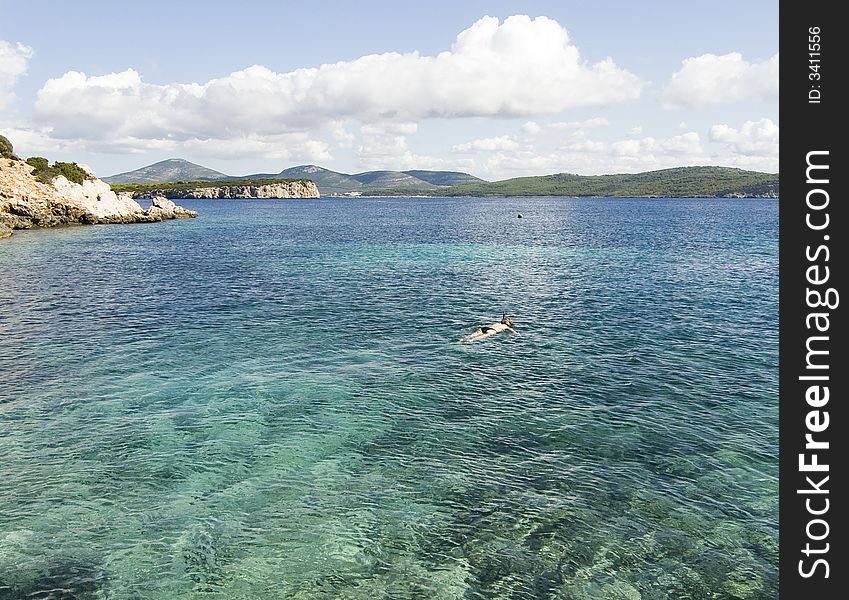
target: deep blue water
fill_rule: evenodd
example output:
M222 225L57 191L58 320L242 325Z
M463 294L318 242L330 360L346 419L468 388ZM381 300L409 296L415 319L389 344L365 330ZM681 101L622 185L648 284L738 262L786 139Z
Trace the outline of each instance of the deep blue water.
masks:
M0 248L0 598L230 599L301 598L622 598L626 600L777 597L777 202L768 200L548 199L465 199L186 201L201 218L167 223L15 232ZM467 345L458 341L478 325L497 321L503 310L513 315L517 331Z

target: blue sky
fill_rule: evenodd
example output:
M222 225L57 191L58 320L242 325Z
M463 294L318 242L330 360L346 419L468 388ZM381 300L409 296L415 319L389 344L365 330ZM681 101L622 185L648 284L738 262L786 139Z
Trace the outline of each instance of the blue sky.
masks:
M488 179L557 172L597 173L635 171L690 164L719 164L766 171L777 171L778 101L778 2L430 2L426 3L274 2L76 2L72 8L58 2L0 2L0 131L12 140L19 154L85 162L103 176L177 155L228 173L275 172L297 164L313 163L346 172L374 169L441 168L463 170Z

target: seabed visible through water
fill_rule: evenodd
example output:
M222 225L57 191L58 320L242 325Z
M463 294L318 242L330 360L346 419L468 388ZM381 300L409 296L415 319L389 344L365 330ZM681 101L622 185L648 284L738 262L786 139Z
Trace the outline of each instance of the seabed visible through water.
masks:
M0 243L0 373L0 598L366 598L757 599L777 596L777 202L764 200L552 199L371 199L187 202L199 219L159 224L19 232ZM500 334L481 344L459 344L460 336L499 318L503 309L515 318L518 335Z

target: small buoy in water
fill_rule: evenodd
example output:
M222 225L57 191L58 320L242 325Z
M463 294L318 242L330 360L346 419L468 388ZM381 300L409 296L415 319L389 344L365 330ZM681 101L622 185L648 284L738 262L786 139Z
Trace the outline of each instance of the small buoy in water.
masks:
M521 218L519 219L523 218L523 214L522 213L518 213L517 218Z

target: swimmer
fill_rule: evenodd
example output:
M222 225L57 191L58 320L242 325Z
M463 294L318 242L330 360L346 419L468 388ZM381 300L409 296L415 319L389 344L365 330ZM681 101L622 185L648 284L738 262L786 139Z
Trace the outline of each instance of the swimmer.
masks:
M500 332L506 331L508 330L515 333L514 325L512 319L504 313L500 322L480 327L470 334L464 337L462 341L469 342L480 340Z

